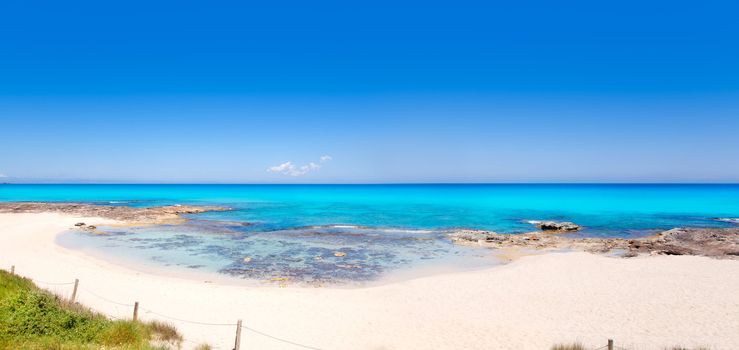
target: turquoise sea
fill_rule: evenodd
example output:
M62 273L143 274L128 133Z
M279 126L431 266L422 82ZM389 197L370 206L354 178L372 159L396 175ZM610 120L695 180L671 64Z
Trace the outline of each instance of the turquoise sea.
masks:
M228 206L235 210L194 215L187 225L135 228L108 228L110 234L104 236L70 232L60 237L61 244L118 259L147 264L160 269L186 269L249 279L287 278L304 282L366 281L378 279L389 272L431 266L477 266L491 263L481 249L451 245L443 232L457 228L482 229L514 234L535 230L528 220L571 220L586 228L576 235L593 236L634 237L674 227L731 227L737 224L730 219L739 218L739 185L729 184L702 185L672 184L463 184L375 185L32 185L0 184L0 201L69 201L132 206L191 204Z

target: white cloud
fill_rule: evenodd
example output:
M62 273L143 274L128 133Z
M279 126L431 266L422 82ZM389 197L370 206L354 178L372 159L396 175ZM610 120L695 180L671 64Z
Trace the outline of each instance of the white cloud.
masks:
M283 172L294 168L294 166L291 161L288 161L277 166L273 166L268 168L267 170L271 172Z
M8 176L4 174L0 173L0 178L7 178Z
M273 172L296 177L305 175L310 172L319 170L322 166L320 164L313 162L300 166L295 165L292 161L287 161L287 162L274 166L267 168L267 172ZM325 155L320 158L320 163L325 163L331 160L332 156Z

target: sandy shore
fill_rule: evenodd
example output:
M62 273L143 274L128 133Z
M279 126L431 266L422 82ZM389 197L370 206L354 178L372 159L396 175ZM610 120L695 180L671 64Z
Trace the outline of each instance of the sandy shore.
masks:
M80 278L79 300L94 309L118 317L130 317L132 308L111 303L97 296L126 304L140 301L142 318L168 320L147 310L179 318L207 323L232 323L243 318L244 325L287 340L324 349L547 349L554 343L578 340L593 348L603 346L608 338L614 338L617 345L639 349L661 349L669 345L705 346L715 349L736 349L739 337L739 261L690 256L662 256L629 258L609 258L588 253L554 253L524 257L506 265L478 271L438 275L373 287L356 289L252 287L227 285L145 274L61 247L55 243L55 236L79 221L101 225L106 219L77 217L48 213L0 214L0 267L15 265L19 274L45 282L66 282ZM236 327L202 325L173 321L188 341L182 345L187 348L205 341L219 349L231 349ZM247 330L243 332L242 349L297 349L301 348ZM71 285L52 286L39 282L41 286L66 295L71 293Z

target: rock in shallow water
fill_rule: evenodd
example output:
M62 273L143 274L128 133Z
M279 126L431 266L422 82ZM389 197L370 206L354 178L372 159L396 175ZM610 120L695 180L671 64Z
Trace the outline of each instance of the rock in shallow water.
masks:
M542 230L547 231L576 231L582 227L572 222L561 222L549 221L540 222L537 226Z

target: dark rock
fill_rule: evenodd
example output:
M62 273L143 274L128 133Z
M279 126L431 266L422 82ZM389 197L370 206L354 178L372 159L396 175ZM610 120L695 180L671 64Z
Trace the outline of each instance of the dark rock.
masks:
M569 222L564 222L546 221L538 224L538 226L541 230L550 231L578 231L581 227L575 223Z
M505 241L506 238L502 236L496 235L488 235L485 237L485 241L488 242L500 242Z
M449 236L454 241L461 241L472 242L485 241L489 242L496 241L500 239L494 232L483 231L473 230L461 230L452 232Z
M78 222L80 223L77 223L73 226L80 227L85 226L86 224L82 222Z

